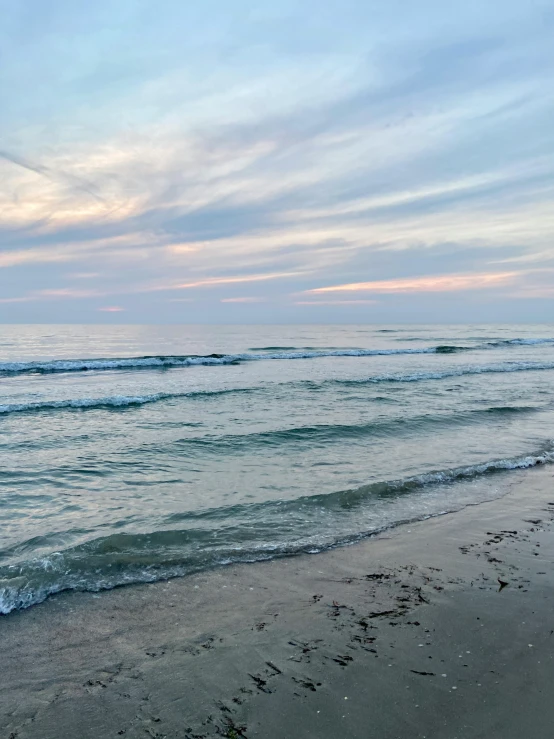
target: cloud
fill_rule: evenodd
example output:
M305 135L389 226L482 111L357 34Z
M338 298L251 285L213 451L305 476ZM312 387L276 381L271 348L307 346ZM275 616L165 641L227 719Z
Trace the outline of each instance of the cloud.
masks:
M16 297L0 298L0 304L22 303L31 301L35 299L34 297L30 296L20 296Z
M76 299L80 300L99 297L104 295L105 293L101 291L93 289L89 290L84 290L76 288L65 287L63 288L54 288L31 291L25 295L5 298L0 299L1 303L11 303L26 302L48 300L71 300Z
M378 303L380 301L369 299L365 300L340 300L318 301L294 301L295 305L319 306L340 305L373 305Z
M222 303L257 303L264 302L264 298L258 297L236 297L232 298L221 298L220 301Z
M17 166L53 181L61 181L68 187L77 189L82 191L101 202L105 202L103 198L94 190L93 186L75 175L59 171L59 172L54 171L47 167L36 163L32 163L27 161L21 157L5 151L0 151L0 158Z
M55 289L47 289L36 292L36 297L55 298L74 298L81 299L85 298L96 297L103 294L103 293L97 290L86 290L71 288L59 288Z
M2 82L8 105L0 123L0 296L14 305L2 317L64 319L69 301L96 312L99 295L125 302L129 314L163 320L175 291L203 290L206 320L225 320L225 302L240 302L232 287L260 283L260 316L302 320L300 295L339 295L318 304L361 306L364 302L342 300L344 294L366 291L384 295L382 317L411 318L400 296L433 301L448 321L448 293L465 293L468 301L487 300L501 311L510 289L527 295L538 277L509 270L553 263L554 134L551 124L554 106L548 91L554 69L550 48L554 17L539 4L528 7L511 0L447 8L434 0L399 9L395 3L377 9L358 3L259 4L253 14L240 7L231 14L223 4L193 10L173 0L166 15L147 8L98 0L90 9L57 2L47 12L36 2L31 12L14 5L4 15L6 51ZM63 283L86 278L89 295ZM61 264L72 265L70 274L60 275Z
M206 277L193 282L163 285L152 289L160 290L165 289L183 289L202 288L226 285L275 280L286 278L297 277L302 272L284 272L280 273L267 273L244 275L225 276L217 277Z
M63 247L55 247L51 249L25 249L9 251L0 254L0 268L3 268L31 264L74 261L80 258L79 250L74 251L70 251Z
M321 294L335 292L366 292L389 293L448 292L457 291L478 290L508 285L514 282L519 273L515 272L505 272L503 273L477 273L462 275L450 275L428 276L358 283L354 283L316 288L306 292L314 294Z

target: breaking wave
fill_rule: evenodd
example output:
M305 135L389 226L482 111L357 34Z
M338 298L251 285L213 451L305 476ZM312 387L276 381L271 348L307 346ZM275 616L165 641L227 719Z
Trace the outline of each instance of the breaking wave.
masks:
M257 347L248 352L232 354L213 353L208 355L165 355L80 359L63 359L44 361L22 361L0 362L0 375L60 373L117 370L166 369L195 366L206 366L229 365L252 361L310 359L326 357L359 357L431 354L446 354L520 346L549 345L554 343L553 338L515 338L511 339L490 341L481 344L465 345L443 344L425 347L394 349L377 349L322 347L301 347L277 346Z
M127 584L161 580L231 563L256 561L306 552L311 553L364 538L407 522L444 514L444 507L432 510L422 505L420 513L383 522L383 518L364 519L362 513L370 508L365 504L383 500L393 501L411 493L428 491L438 485L448 485L497 473L525 469L554 462L554 441L533 454L486 461L480 464L430 472L398 480L375 482L354 489L302 497L292 500L245 504L166 516L161 530L145 533L124 532L94 538L94 531L79 531L81 541L63 550L0 567L0 614L31 606L44 600L50 595L68 590L96 592ZM29 551L33 542L25 542L9 550L0 551L0 560ZM410 510L417 511L412 502Z
M48 400L23 403L4 404L0 405L0 415L35 413L53 410L72 410L79 411L99 409L123 409L169 400L183 398L194 398L254 392L256 388L231 388L211 391L195 391L176 393L159 393L133 396L119 395L95 398L83 398L56 400Z
M274 360L312 359L324 357L356 357L448 353L468 350L470 347L442 346L408 349L343 349L287 351L256 353L196 355L169 355L117 358L79 359L65 359L45 361L15 362L0 362L0 374L6 375L23 374L43 374L92 371L158 369L166 369L195 366L208 366L236 364L249 361Z
M100 409L122 410L168 400L188 398L192 399L233 394L249 394L268 391L268 387L244 387L242 388L227 388L211 391L207 390L139 395L134 396L120 395L96 398L80 398L56 400L47 400L24 403L0 404L0 415L41 413L54 410L67 411L82 411ZM360 379L331 379L318 382L313 380L279 383L278 386L321 388L327 385L361 386L382 383L408 383L447 379L457 377L490 373L505 373L548 370L554 370L554 362L516 362L489 365L456 367L436 372L421 372L402 374L386 374Z

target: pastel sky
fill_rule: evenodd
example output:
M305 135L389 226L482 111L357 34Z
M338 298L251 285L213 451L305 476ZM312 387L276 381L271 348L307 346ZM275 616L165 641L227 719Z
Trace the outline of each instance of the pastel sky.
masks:
M386 0L256 0L205 0L195 3L178 0L0 0L0 322L200 322L229 323L554 321L554 6L551 0Z

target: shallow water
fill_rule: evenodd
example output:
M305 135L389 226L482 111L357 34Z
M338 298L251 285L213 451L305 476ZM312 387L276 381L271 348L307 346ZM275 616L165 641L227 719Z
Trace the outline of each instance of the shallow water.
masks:
M404 521L437 514L502 494L512 470L554 460L554 326L302 326L298 327L120 326L3 326L0 337L0 613L28 606L63 588L96 589L177 575L224 563L319 549L360 537Z

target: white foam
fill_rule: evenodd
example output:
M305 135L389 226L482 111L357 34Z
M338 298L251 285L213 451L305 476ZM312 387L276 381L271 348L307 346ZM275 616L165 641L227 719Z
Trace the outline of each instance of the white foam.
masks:
M58 360L29 362L0 362L0 373L46 373L135 369L161 369L171 367L226 364L236 360L232 357L138 357L132 358Z
M249 353L214 356L173 356L151 357L60 360L28 362L0 362L0 373L43 373L139 369L157 369L199 366L224 365L242 361L307 359L333 356L356 357L407 354L424 354L437 352L435 347L412 349L351 349L324 351L310 351L263 353Z
M141 396L116 396L96 398L85 398L61 400L50 400L16 404L8 404L0 405L0 414L4 414L28 412L34 412L43 410L71 408L76 409L82 409L98 407L112 407L117 408L156 402L164 399L173 397L172 394L157 393L157 394Z
M289 360L328 357L359 357L430 354L447 354L459 351L482 350L491 350L508 346L550 344L554 344L554 338L516 338L504 340L492 341L485 344L463 346L451 345L444 345L421 347L410 349L362 349L358 348L301 350L257 353L253 352L220 355L216 354L203 356L178 355L87 359L65 359L45 361L15 362L0 362L0 373L44 373L120 370L179 368L177 367L224 365L244 361Z
M554 448L550 447L538 454L490 461L480 464L462 467L447 471L428 473L410 478L409 482L415 482L421 485L441 483L445 483L464 478L477 476L489 472L507 470L527 469L538 465L552 463L554 462Z

